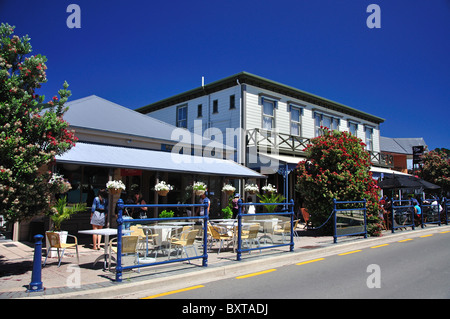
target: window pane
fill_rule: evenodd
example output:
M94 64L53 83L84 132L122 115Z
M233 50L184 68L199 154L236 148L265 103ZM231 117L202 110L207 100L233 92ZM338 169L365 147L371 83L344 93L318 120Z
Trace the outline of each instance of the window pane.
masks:
M300 110L295 108L291 108L291 121L298 122L300 122Z
M323 116L322 122L322 126L326 127L330 129L332 129L331 124L331 118L327 116Z
M294 122L291 122L291 135L299 136L300 134L299 124Z
M274 103L271 101L266 101L266 99L263 103L263 111L265 115L268 115L273 116L274 114Z
M263 119L263 129L270 130L272 130L273 124L273 118L271 117L264 116Z

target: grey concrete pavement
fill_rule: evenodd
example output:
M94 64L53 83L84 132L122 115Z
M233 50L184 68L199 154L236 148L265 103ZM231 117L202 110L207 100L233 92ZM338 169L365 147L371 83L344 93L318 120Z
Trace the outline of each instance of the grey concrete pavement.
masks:
M396 231L395 235L386 230L381 237L365 239L361 236L339 238L338 243L334 245L332 236L321 237L307 236L306 232L300 231L300 237L295 239L295 251L290 253L288 247L255 251L250 254L244 253L241 261L236 261L236 255L230 250L221 251L219 255L215 251L208 254L208 267L201 267L201 259L191 261L191 264L184 262L141 268L140 274L132 269L123 273L123 283L116 283L114 271L103 270L103 263L93 264L97 257L101 255L103 251L95 251L88 247L79 246L80 263L78 265L74 251L66 252L60 267L57 267L58 262L57 258L49 258L46 266L42 268L42 280L45 291L28 293L27 288L31 281L34 247L33 243L5 241L0 241L0 299L33 298L53 299L70 298L131 298L140 292L146 291L150 294L162 292L173 289L180 285L189 285L266 269L270 267L277 267L294 262L298 262L340 252L359 246L377 245L382 243L409 237L413 237L435 232L450 231L450 226L440 226L430 225L423 229Z

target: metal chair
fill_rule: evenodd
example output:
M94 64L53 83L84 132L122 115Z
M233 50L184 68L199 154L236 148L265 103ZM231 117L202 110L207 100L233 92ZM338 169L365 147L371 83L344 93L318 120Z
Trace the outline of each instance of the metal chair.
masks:
M135 263L139 265L139 255L138 248L139 240L139 236L135 235L130 235L132 236L123 236L122 239L122 255L134 254L136 257L135 259ZM109 245L110 252L109 253L109 264L108 266L110 271L111 265L112 253L113 251L116 255L118 253L117 248L117 246L112 245L117 242L117 238L114 238L110 240ZM138 269L138 272L140 272L140 269Z
M183 233L182 233L179 240L176 240L172 241L171 245L174 245L178 252L178 246L183 248L184 252L185 250L186 257L189 257L187 251L186 247L193 247L196 254L197 255L198 255L197 250L194 244L196 236L198 232L198 230L190 230Z
M57 249L58 257L59 260L58 267L60 267L61 261L64 254L66 248L70 249L74 248L76 249L77 259L79 264L78 242L77 237L68 234L67 236L75 239L75 243L61 243L59 233L53 232L48 232L46 233L48 241L50 245L47 248L47 252L45 260L43 264L45 267L51 248L55 248ZM60 254L60 249L62 249L62 254Z

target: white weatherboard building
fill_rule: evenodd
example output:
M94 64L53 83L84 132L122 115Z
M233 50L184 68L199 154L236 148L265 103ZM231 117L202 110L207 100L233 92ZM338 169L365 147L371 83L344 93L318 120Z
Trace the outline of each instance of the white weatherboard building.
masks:
M374 171L382 171L392 166L392 157L380 152L380 126L384 119L336 102L314 95L292 87L245 72L237 74L142 107L136 111L176 126L184 128L238 149L233 160L250 167L258 169L263 173L269 174L278 171L286 179L288 172L302 159L303 151L309 140L321 134L320 126L343 131L348 131L362 139L371 155ZM294 179L290 177L291 188L288 184L280 185L283 181L274 176L267 181L277 183L290 199L293 195L293 185Z

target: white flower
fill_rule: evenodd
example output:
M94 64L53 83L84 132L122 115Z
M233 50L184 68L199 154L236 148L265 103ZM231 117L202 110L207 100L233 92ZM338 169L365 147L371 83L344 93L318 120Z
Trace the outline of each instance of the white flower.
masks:
M195 182L193 185L193 190L206 190L207 186L205 183L201 182Z
M157 191L161 191L165 190L168 191L173 190L173 186L170 185L163 181L160 182L155 185L155 190Z
M259 187L255 184L247 184L244 186L244 190L247 192L259 192Z
M227 184L223 186L222 191L225 192L233 192L237 189L236 188L229 184Z
M263 186L262 189L263 191L270 192L277 192L277 189L273 186L275 185L271 185L270 182L267 186Z
M116 180L107 182L106 187L109 189L120 189L125 190L126 188L123 182L119 180L120 181L114 181Z

